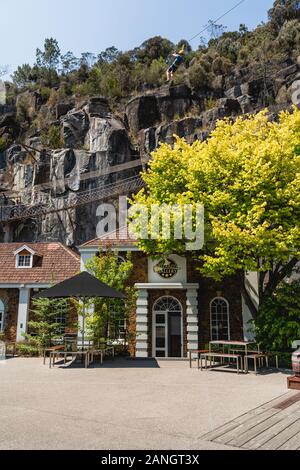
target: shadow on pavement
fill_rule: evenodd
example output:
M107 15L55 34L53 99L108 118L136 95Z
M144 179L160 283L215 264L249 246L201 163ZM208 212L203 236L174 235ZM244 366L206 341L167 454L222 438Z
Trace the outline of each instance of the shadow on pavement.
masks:
M128 358L120 359L119 358L114 360L105 360L102 365L97 361L90 365L88 369L138 369L153 369L160 368L158 362L154 359L132 359ZM63 363L63 361L57 362L55 367L67 370L76 369L84 369L84 365L78 361L76 362L67 363L66 366Z

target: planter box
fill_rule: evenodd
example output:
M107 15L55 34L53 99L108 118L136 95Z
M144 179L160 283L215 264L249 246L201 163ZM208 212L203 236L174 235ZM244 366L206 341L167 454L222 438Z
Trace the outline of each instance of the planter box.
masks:
M300 377L292 376L290 378L289 376L287 380L288 382L288 388L292 390L299 390L300 392Z

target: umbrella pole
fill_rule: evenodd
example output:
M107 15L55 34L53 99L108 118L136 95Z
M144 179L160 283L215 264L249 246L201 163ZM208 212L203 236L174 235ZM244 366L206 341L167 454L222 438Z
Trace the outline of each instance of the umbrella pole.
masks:
M85 333L85 298L83 298L83 302L82 315L82 350L84 350Z

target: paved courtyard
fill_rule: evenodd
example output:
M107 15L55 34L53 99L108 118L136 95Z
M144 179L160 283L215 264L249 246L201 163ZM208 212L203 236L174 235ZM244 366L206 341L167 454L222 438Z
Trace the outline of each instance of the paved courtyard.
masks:
M256 376L252 374L242 375L227 372L190 370L187 362L118 360L85 370L78 367L50 369L42 364L42 359L28 359L14 358L0 364L0 449L169 449L232 449L227 439L220 439L208 434L247 413L281 396L283 401L292 396L287 390L287 377L284 373L278 372Z

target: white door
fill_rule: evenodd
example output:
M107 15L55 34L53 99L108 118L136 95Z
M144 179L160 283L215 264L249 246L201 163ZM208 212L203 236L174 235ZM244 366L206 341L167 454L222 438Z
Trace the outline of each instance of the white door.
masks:
M183 357L183 310L181 304L175 297L166 296L159 299L155 304L153 310L153 357L161 358L172 357Z

